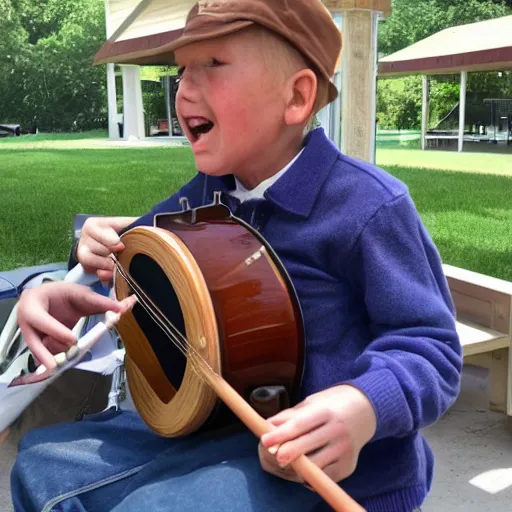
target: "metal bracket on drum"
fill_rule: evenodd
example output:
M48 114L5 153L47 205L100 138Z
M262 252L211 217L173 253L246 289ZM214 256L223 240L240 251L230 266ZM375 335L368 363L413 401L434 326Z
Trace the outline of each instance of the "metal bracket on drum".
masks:
M289 408L290 402L288 392L284 386L263 386L253 390L250 396L249 404L265 419L273 416L285 409Z

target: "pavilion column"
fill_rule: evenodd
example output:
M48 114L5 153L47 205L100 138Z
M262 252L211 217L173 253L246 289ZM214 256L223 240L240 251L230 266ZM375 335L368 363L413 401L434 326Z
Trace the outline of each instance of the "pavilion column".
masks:
M110 139L119 139L118 115L117 108L116 79L114 70L115 66L114 64L107 64L107 83L108 105L108 130Z
M464 135L465 123L466 99L467 83L467 71L462 71L461 74L460 90L459 113L459 129L458 148L458 152L462 152L463 150Z
M342 81L341 104L341 148L344 153L352 157L375 163L376 114L377 50L378 20L384 15L388 15L391 11L391 0L324 0L326 7L332 12L343 12L342 26L343 44L341 64Z
M142 92L140 77L140 67L135 65L121 65L123 81L123 139L127 140L140 139L145 138Z
M107 74L107 91L108 113L108 131L110 139L119 139L118 117L117 104L115 68L115 64L107 64L106 72ZM106 34L107 40L112 36L112 28L110 12L110 6L108 0L105 0Z
M428 129L429 117L429 80L427 75L423 75L422 78L423 87L422 104L422 112L421 135L421 149L425 150L427 146L426 141L426 137Z

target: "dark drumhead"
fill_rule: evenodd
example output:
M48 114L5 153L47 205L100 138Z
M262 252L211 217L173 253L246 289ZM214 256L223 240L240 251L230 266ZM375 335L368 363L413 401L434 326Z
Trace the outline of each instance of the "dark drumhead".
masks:
M178 330L185 337L185 326L183 314L174 288L161 267L150 257L144 254L138 253L131 260L129 271L134 280L144 291L165 316ZM181 386L186 366L186 358L138 302L133 310L133 315L149 342L166 376L176 390ZM215 409L203 426L196 431L197 435L203 432L220 429L238 423L238 419L224 404L218 403Z
M185 338L186 335L183 314L174 288L166 275L159 265L149 256L139 253L132 258L129 271L134 280L145 292L165 316ZM165 374L174 388L178 390L182 382L186 364L186 358L176 345L156 323L140 304L136 304L133 310L133 314L140 327L145 334Z

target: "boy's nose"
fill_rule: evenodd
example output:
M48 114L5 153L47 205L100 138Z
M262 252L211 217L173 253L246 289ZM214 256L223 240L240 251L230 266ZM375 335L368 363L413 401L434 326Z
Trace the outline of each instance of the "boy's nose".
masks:
M196 72L192 71L194 70L185 69L180 79L177 93L178 97L192 101L199 95L199 86L200 80Z

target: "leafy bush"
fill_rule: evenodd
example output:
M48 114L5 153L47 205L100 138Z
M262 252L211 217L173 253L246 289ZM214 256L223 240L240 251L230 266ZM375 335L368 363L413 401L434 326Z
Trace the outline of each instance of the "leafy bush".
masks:
M377 116L379 120L379 127L383 129L418 129L421 125L422 82L420 77L413 76L397 79L380 80L378 83L377 94Z

